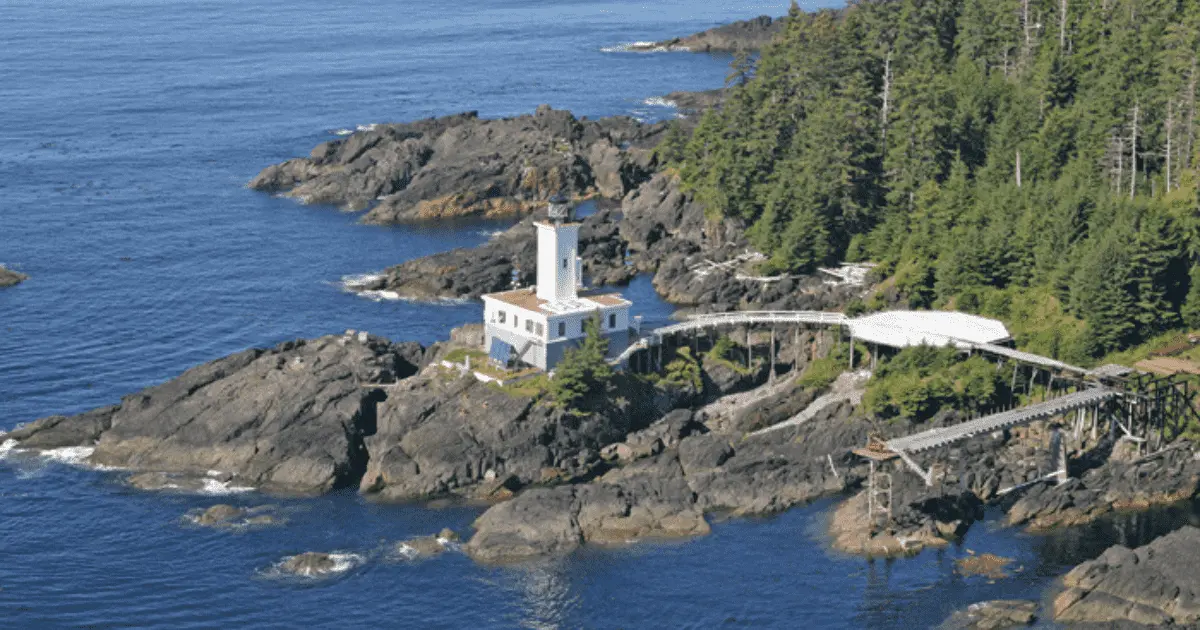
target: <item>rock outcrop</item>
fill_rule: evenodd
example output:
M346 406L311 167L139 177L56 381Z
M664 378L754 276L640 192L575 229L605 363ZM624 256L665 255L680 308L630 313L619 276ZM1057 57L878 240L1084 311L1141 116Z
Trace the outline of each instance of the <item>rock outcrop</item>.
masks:
M737 21L684 37L674 38L657 42L635 44L628 48L633 51L652 51L663 50L697 52L733 52L739 50L754 51L763 49L787 24L787 17L774 19L766 14L752 19Z
M1191 443L1180 441L1170 449L1148 457L1131 461L1112 459L1061 485L1041 484L1029 488L1008 510L1009 525L1025 525L1032 530L1043 530L1055 527L1084 524L1115 510L1140 510L1190 499L1200 493L1200 464Z
M392 383L414 374L423 350L418 344L393 344L384 339L360 333L286 342L270 349L250 349L188 370L175 379L124 398L119 404L71 417L49 416L0 437L17 441L21 448L50 448L62 446L95 446L89 462L141 471L158 471L206 477L218 470L231 481L282 493L312 493L356 483L366 466L365 437L375 432L377 391L363 385Z
M1200 576L1195 569L1197 552L1200 548L1200 528L1185 527L1135 550L1118 545L1108 549L1099 558L1079 565L1063 578L1065 590L1054 599L1054 620L1061 623L1118 623L1157 626L1169 625L1192 626L1200 623Z
M972 604L964 610L956 612L939 628L943 630L996 630L1030 625L1036 620L1037 602L1024 600L994 600Z
M531 115L491 120L481 119L473 112L409 123L381 125L315 147L308 158L298 158L265 168L248 185L254 189L287 195L308 203L337 205L352 211L371 209L363 218L364 222L382 224L465 216L517 216L538 208L557 191L574 196L596 195L619 199L652 173L652 151L666 124L645 125L627 116L579 121L569 112L542 105Z
M644 445L642 437L661 429L668 439L656 438L645 452L616 460L629 462L586 483L525 490L511 500L492 507L475 522L476 532L464 548L469 555L483 562L503 562L567 553L586 543L611 544L650 538L699 536L709 532L704 513L713 512L743 515L771 514L840 490L861 480L861 470L855 469L847 447L863 440L871 427L864 421L848 421L844 415L816 417L812 423L744 440L716 433L696 433L703 429L681 414L662 427L653 426L647 434L630 438L629 442ZM686 432L668 427L687 427Z
M435 368L389 389L387 400L379 404L376 431L364 441L371 457L359 488L364 492L391 501L419 500L449 494L484 500L505 498L515 489L529 485L585 477L600 464L599 450L655 418L653 393L631 379L618 387L627 403L607 405L603 412L587 413L559 409L550 404L479 382L472 376L443 373Z
M27 275L8 269L4 266L0 266L0 288L2 288L14 286L28 279Z
M389 268L375 278L347 287L356 291L390 291L408 299L475 298L483 294L511 288L514 272L522 286L529 286L536 281L536 248L530 245L536 242L536 229L533 224L534 217L528 217L509 229L495 236L479 247L457 249L407 261ZM633 276L634 270L622 264L623 244L617 237L616 208L605 208L583 219L579 239L579 252L591 285L624 284Z

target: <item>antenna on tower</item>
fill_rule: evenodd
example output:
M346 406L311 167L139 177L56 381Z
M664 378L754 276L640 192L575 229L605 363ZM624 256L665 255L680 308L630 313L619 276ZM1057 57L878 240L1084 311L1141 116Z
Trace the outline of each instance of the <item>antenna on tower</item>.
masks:
M569 200L560 192L549 198L548 217L554 224L560 224L565 221L571 221L572 210L569 204Z

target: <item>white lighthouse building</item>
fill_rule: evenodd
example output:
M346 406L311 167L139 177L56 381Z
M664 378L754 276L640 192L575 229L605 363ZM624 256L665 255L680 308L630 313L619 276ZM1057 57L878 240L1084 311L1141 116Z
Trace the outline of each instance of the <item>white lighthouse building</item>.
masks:
M572 211L564 197L551 198L547 220L537 222L537 286L484 295L485 345L491 359L503 364L522 363L550 371L561 360L566 350L578 345L585 335L585 321L599 315L602 333L609 341L609 357L618 356L628 345L632 327L637 325L628 316L632 303L615 293L600 293L583 290L582 260L578 255L579 223L573 220Z

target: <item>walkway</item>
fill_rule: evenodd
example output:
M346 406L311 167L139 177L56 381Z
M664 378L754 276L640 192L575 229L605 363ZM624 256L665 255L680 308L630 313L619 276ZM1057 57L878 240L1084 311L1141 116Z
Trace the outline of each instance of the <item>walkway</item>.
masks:
M1043 402L989 415L951 426L932 429L919 433L886 441L887 448L898 455L910 468L924 479L927 485L931 485L931 471L926 471L911 458L913 454L947 445L981 435L1040 420L1062 415L1074 410L1089 408L1118 396L1118 391L1102 387L1096 387L1069 394Z
M1093 374L1092 370L1075 366L1050 358L990 343L982 343L943 334L931 333L925 330L906 330L899 326L891 326L879 323L875 317L867 324L865 318L848 318L843 313L816 311L737 311L728 313L697 315L690 316L686 321L652 330L636 342L632 344L610 362L614 364L626 363L636 352L661 344L667 336L722 326L763 324L772 325L789 325L846 326L853 337L858 337L855 330L859 327L876 331L889 329L895 331L895 342L879 342L894 347L903 347L924 343L932 345L952 345L966 351L976 351L1012 359L1019 362L1086 376Z

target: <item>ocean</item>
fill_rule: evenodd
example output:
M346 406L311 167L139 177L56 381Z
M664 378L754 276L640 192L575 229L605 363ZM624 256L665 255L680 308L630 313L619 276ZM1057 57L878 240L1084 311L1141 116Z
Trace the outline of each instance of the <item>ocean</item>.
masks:
M474 110L487 117L520 115L543 103L591 117L624 114L655 121L676 115L662 94L721 86L729 56L623 52L622 45L696 32L735 19L786 13L787 3L477 0L448 3L276 0L88 0L7 0L0 23L0 261L32 278L0 293L0 429L52 414L82 412L173 377L192 366L242 349L354 329L428 344L482 315L480 304L371 300L343 291L342 279L438 251L481 243L508 223L479 221L388 228L359 225L356 216L251 191L244 186L260 169L359 127ZM477 566L459 552L416 563L391 555L394 542L451 527L467 535L479 509L375 505L348 491L314 499L277 499L214 484L207 494L155 494L129 489L121 472L81 468L78 450L39 455L0 450L0 628L248 627L513 628L689 628L926 627L971 602L1002 597L1036 597L1071 564L1100 552L1106 540L1137 540L1191 518L1186 509L1037 538L995 526L995 518L976 526L961 544L906 560L872 562L828 552L822 531L832 502L823 502L764 519L716 521L712 535L698 540L583 551L563 559L503 568ZM287 525L237 533L196 528L182 515L217 502L275 506ZM305 551L337 551L349 569L326 580L283 579L273 568L283 557ZM994 583L954 575L953 562L970 550L1016 557L1022 571ZM625 291L652 327L672 314L643 276Z

